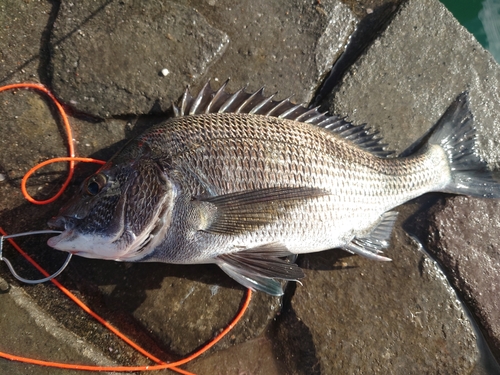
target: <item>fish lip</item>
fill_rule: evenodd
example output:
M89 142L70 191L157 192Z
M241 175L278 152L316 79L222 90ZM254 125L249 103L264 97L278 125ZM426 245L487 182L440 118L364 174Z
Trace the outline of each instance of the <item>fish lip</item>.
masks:
M80 252L79 250L72 249L70 250L64 249L59 246L58 246L60 242L65 241L71 241L77 234L74 229L69 229L65 230L60 234L56 236L52 237L47 240L47 245L53 248L60 250L71 252L72 254L76 254Z
M47 245L53 248L57 248L57 244L59 243L61 239L61 235L57 235L57 236L52 237L47 240Z
M67 237L69 233L66 231L56 236L49 238L47 241L48 246L52 247L53 248L58 249L57 246L59 242Z
M71 218L63 216L52 217L47 223L49 228L62 231L62 233L56 236L52 237L47 240L47 245L51 247L56 249L61 250L58 245L61 241L66 240L70 237L74 235L75 220Z

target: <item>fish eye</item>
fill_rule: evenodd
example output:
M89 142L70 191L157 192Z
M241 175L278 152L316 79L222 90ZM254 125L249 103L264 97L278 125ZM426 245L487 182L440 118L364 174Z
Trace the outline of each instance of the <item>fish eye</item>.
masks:
M86 187L86 191L89 195L94 196L98 194L106 184L107 180L106 176L102 174L97 174L89 179L87 182Z

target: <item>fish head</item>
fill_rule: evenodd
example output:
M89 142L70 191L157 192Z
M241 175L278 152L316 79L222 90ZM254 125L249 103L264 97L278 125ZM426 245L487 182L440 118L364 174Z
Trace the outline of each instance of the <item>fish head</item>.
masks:
M135 162L114 164L111 160L98 171L83 182L78 192L60 211L58 215L50 220L48 225L53 228L63 230L63 233L48 240L48 245L56 249L69 252L83 257L115 260L120 261L133 261L142 258L152 251L168 230L176 192L175 186L167 175L160 163L149 158L143 158Z

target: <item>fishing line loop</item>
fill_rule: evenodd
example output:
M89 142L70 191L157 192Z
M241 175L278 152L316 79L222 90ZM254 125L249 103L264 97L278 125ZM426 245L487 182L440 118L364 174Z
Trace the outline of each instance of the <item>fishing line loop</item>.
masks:
M4 235L0 236L0 261L6 262L5 263L12 274L16 279L24 283L31 284L37 284L46 282L56 277L63 272L69 263L72 257L72 253L69 253L65 261L60 269L51 275L47 277L41 279L33 280L26 279L18 275L14 269L11 263L8 259L3 256L3 245L4 239L26 236L31 235L43 234L52 233L58 234L62 233L61 231L49 230L40 230L38 231L33 231L20 233L9 235Z
M15 278L24 283L33 284L41 283L50 280L55 285L75 303L91 316L137 351L158 364L150 366L128 366L108 367L52 362L18 356L0 351L0 358L36 365L56 368L89 371L106 371L125 372L150 371L168 369L187 375L195 375L178 367L191 361L207 351L231 331L240 320L249 306L252 294L251 290L247 289L246 298L238 313L229 325L201 348L184 358L175 362L166 363L157 358L136 344L93 311L73 294L56 280L52 280L66 269L72 256L70 252L62 267L55 273L43 279L35 280L28 280L21 277L16 273L11 264L2 254L4 239L8 239L17 251L39 270L44 276L49 274L41 267L10 238L47 233L63 233L60 231L46 230L27 232L9 235L0 227L0 261L4 261ZM75 162L79 161L103 164L106 162L88 158L77 158L75 154L71 130L66 114L62 106L50 91L40 84L21 83L0 87L0 92L11 89L24 88L29 88L43 92L53 101L60 113L65 127L68 141L68 157L62 157L48 160L30 170L23 178L21 184L21 190L25 198L30 202L36 204L44 204L51 203L60 196L68 185L73 175ZM69 173L59 192L51 198L43 201L34 200L27 191L27 180L38 169L48 164L63 161L69 162Z

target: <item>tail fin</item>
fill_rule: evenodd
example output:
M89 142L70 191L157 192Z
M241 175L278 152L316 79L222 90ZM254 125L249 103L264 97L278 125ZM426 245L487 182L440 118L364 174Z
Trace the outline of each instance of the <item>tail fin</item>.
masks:
M474 127L474 120L468 104L468 95L465 91L453 102L435 126L427 141L428 144L441 146L446 153L450 164L451 172L451 181L443 190L450 193L461 194L478 197L493 198L500 198L500 184L494 180L490 170L488 170L486 162L478 156L476 148L476 131Z

